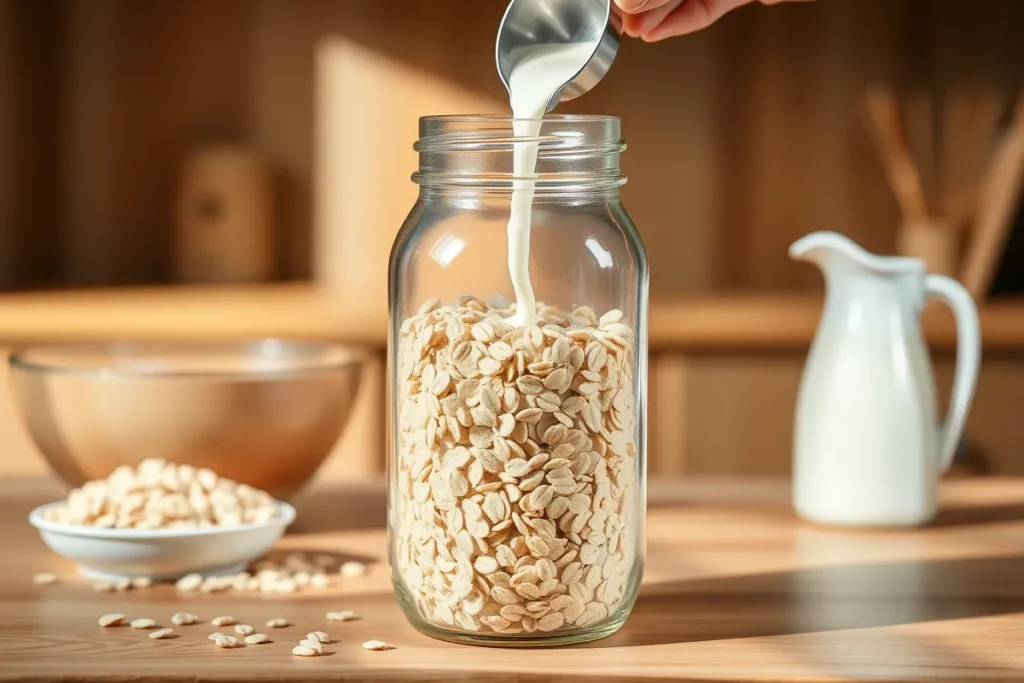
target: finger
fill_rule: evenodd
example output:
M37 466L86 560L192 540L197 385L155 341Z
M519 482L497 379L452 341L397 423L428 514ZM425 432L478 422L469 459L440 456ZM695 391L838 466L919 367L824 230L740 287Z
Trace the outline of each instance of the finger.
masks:
M617 4L613 4L613 11L620 18L621 33L638 39L639 35L635 30L635 25L636 15L631 14L620 8Z
M631 15L628 19L628 31L630 35L641 37L661 24L675 11L682 5L691 0L668 0L657 8L638 15Z
M708 27L728 12L754 0L686 0L660 22L642 31L640 36L644 41L652 42L673 36L685 35Z
M632 37L639 38L646 28L644 19L647 15L643 12L637 13L628 13L614 4L614 11L620 17L621 23L621 32ZM666 0L667 3L672 0Z
M624 14L636 14L658 8L670 2L670 0L615 0L616 5Z

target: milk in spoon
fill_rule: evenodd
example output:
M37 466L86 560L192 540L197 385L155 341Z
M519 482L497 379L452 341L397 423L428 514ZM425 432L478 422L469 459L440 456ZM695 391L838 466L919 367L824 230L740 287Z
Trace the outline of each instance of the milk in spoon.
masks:
M542 120L549 104L557 92L583 69L597 47L597 42L578 44L544 44L531 46L512 70L509 80L509 87L515 136L526 140L514 144L514 175L510 217L507 229L509 271L517 304L516 313L509 319L509 323L518 326L529 326L537 322L536 301L529 274L529 257L532 207L535 189L536 169Z

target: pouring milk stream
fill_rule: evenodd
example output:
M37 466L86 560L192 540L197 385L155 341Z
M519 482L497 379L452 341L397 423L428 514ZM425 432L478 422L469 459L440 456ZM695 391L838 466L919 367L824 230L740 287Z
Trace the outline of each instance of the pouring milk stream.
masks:
M517 303L516 313L508 320L515 326L527 326L537 322L536 301L530 280L529 265L531 218L535 188L536 168L540 144L537 139L541 131L543 117L550 103L559 90L584 68L597 46L597 42L568 44L541 44L530 47L514 68L509 79L510 98L513 115L513 131L516 137L526 139L515 143L513 192L510 216L507 230L509 271Z

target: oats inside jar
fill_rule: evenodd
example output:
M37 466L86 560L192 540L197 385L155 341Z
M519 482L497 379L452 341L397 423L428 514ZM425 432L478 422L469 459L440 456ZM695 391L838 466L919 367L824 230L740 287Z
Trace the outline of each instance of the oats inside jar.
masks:
M396 477L396 568L421 613L437 626L505 634L549 633L591 625L606 619L622 602L638 553L638 508L634 331L615 310L599 317L586 306L570 312L541 306L538 324L518 328L506 322L511 310L491 308L473 297L462 297L452 306L430 301L402 324L398 340Z

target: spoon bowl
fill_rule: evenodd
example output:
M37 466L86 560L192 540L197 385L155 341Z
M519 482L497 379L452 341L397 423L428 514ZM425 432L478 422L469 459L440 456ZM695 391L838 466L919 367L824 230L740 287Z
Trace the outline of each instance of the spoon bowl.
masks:
M585 66L557 91L547 107L548 113L560 102L569 101L591 90L607 73L617 54L620 42L621 20L612 9L612 0L511 0L499 28L496 46L497 68L501 79L508 90L512 70L532 47L545 44L594 44L594 50Z

